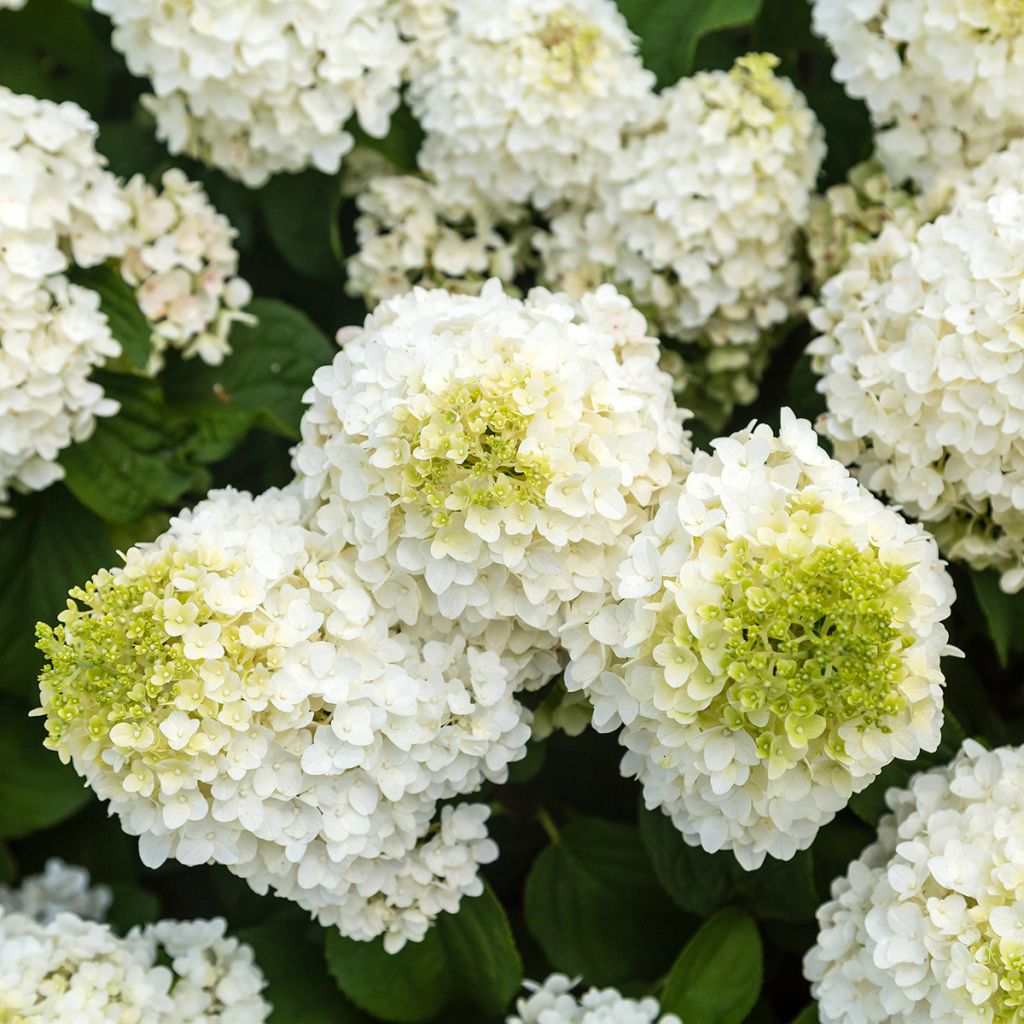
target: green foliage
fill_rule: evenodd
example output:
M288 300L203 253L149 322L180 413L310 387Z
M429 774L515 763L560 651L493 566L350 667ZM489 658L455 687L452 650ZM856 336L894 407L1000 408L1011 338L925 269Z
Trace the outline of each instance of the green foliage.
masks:
M442 914L422 942L406 944L397 954L387 954L380 940L370 943L352 941L333 931L328 935L326 950L328 967L343 992L356 1004L384 1021L412 1024L433 1019L438 1012L451 1004L471 1004L488 1014L498 1015L511 1001L522 980L522 964L506 914L492 890L488 887L480 897L464 899L457 915Z
M762 986L763 961L761 940L754 919L737 909L727 909L720 912L705 923L685 946L669 973L662 996L662 1010L676 1013L685 1021L698 1021L702 1024L740 1024L755 1005Z

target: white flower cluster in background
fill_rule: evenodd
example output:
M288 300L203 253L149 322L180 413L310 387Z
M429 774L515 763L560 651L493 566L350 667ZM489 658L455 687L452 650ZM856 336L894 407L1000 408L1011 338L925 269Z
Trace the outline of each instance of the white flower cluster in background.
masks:
M728 72L705 72L680 81L659 95L651 125L628 140L623 153L603 171L594 195L567 205L535 239L544 282L575 295L603 280L611 280L646 312L659 332L684 341L698 341L714 350L710 375L744 367L758 347L767 343L769 331L795 314L801 276L796 254L799 230L809 218L810 201L824 153L823 131L803 98L790 82L774 75L775 58L748 54Z
M908 178L927 186L941 172L958 165L973 165L1024 133L1024 116L1019 99L1024 92L1024 8L1015 0L813 0L814 31L825 38L837 56L833 74L851 96L865 101L876 129L877 154L897 184Z
M506 1018L506 1024L682 1024L675 1014L661 1014L657 1000L651 997L638 1000L626 998L613 988L600 989L591 988L579 996L572 994L578 983L565 975L553 974L542 984L527 982L526 987L532 994L517 1000L516 1014Z
M832 886L831 900L818 909L819 937L804 962L823 1024L989 1024L1019 1020L1024 1002L1024 754L1015 746L989 751L968 740L953 763L914 776L906 789L889 789L885 799L892 812L880 820L878 837Z
M454 20L432 46L429 58L411 79L410 104L427 135L418 161L448 195L478 195L499 204L533 201L540 209L592 187L619 156L624 131L641 126L654 101L654 76L643 67L635 40L613 0L512 0L498 5L489 0L463 0L456 7Z
M42 710L47 716L48 745L72 763L139 841L144 862L154 867L170 856L185 864L222 863L261 893L273 889L356 939L384 935L388 950L422 937L434 916L483 890L476 868L497 856L484 825L488 809L481 805L446 806L437 817L438 803L506 779L509 763L523 757L530 734L530 714L514 695L522 686L543 684L558 668L553 637L538 642L511 627L466 631L432 613L433 597L410 578L315 537L302 526L296 496L272 490L258 498L230 490L215 492L155 542L128 550L123 568L99 574L73 597L55 632L43 627L41 646L50 661L41 678Z
M68 865L58 858L51 858L46 864L43 873L23 879L16 889L0 885L0 910L27 916L45 925L62 913L71 913L85 920L104 921L112 900L112 892L105 886L92 886L88 872L82 868Z
M355 199L359 213L355 225L358 250L346 261L346 290L352 295L362 297L370 308L417 286L442 288L458 293L477 294L487 279L494 277L512 283L522 268L526 240L522 225L510 224L508 216L499 217L488 202L475 196L447 197L445 192L429 180L411 175L390 174L373 177Z
M0 10L5 9L12 9L17 10L22 8L28 0L0 0Z
M419 289L381 305L358 331L346 332L343 352L315 374L294 463L318 531L358 547L361 559L386 558L393 572L409 573L424 582L444 615L462 622L522 622L539 630L557 630L566 603L583 593L601 592L621 546L644 522L649 507L682 470L689 448L668 376L657 368L658 347L641 315L609 285L577 303L537 288L524 301L508 296L495 279L476 297Z
M233 243L237 233L225 217L214 209L200 183L190 181L182 171L175 168L163 174L159 191L138 174L125 185L125 197L132 210L132 227L119 268L124 280L135 289L140 308L152 325L153 357L158 363L162 352L169 347L182 349L186 357L197 354L204 363L218 365L230 351L228 338L233 322L253 322L253 318L241 312L253 296L247 283L236 276L239 258Z
M286 4L265 0L191 0L187 3L168 3L157 0L96 0L95 8L110 17L114 25L113 44L123 54L132 73L149 78L154 93L143 101L156 118L158 134L172 152L197 157L256 188L275 173L312 167L334 173L355 141L345 127L354 114L363 130L377 138L387 134L400 91L408 50L399 33L392 0L294 0Z
M941 654L951 653L943 626L955 593L929 534L880 503L819 447L812 426L784 409L778 438L764 424L712 442L713 454L698 453L679 494L666 495L651 523L636 537L614 577L612 601L586 596L572 610L563 636L571 658L565 681L570 690L584 689L594 705L594 726L607 732L622 724L623 772L642 781L647 806L664 810L689 843L712 852L729 848L746 869L757 868L768 854L785 860L810 845L819 829L894 758L911 759L938 746L942 717Z
M1024 370L1019 283L1024 270L1024 142L992 157L954 187L944 212L919 228L912 219L888 224L875 241L855 248L844 270L825 285L811 322L822 333L809 348L829 410L820 425L833 442L837 458L851 466L866 486L891 498L933 528L945 553L981 569L992 566L1001 571L1003 588L1013 592L1024 586L1024 459L1018 440L1024 425Z
M202 190L178 172L167 173L162 194L137 178L126 186L110 173L96 149L97 126L80 107L18 95L0 86L0 503L11 486L40 491L64 474L56 460L63 449L90 436L97 418L116 414L118 407L91 378L92 371L122 354L94 290L71 282L70 274L109 263L136 289L141 308L152 321L156 351L172 344L211 362L222 358L231 321L242 318L239 308L250 299L247 286L234 276L238 259L230 225L211 208Z
M87 871L50 860L44 875L26 879L17 890L5 890L0 903L0 1020L14 1024L127 1024L264 1024L272 1009L260 995L266 982L250 947L227 935L225 920L163 921L136 928L123 938L101 921L109 904L109 892L91 886Z

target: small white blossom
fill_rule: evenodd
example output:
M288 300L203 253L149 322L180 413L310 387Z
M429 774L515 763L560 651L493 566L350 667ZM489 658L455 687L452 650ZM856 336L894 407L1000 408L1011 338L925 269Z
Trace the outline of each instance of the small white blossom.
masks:
M831 900L818 909L819 936L803 963L824 1024L995 1024L1019 1020L1024 998L1024 752L1015 746L989 751L969 740L952 763L914 776L906 789L889 789L885 799L892 812L879 822L878 837L832 886Z
M572 993L579 983L561 974L553 974L542 984L527 981L525 986L531 994L517 1000L516 1014L506 1018L506 1024L682 1024L675 1014L661 1014L656 998L650 997L637 1000L624 997L613 988L600 989L592 988L577 996Z
M368 135L384 138L399 102L399 87L408 56L389 0L293 0L287 4L269 0L192 0L188 3L163 4L148 0L96 0L95 7L114 21L113 45L124 54L131 72L149 78L154 93L142 101L156 117L158 134L172 152L197 157L256 188L276 173L314 167L329 174L337 171L354 138L344 127L354 115Z
M894 758L909 759L938 746L942 717L941 654L949 652L943 625L955 593L929 534L881 504L819 447L811 425L784 409L779 437L763 424L713 442L714 454L698 453L679 493L666 495L653 519L637 536L615 575L612 600L588 595L576 602L562 635L572 659L565 679L569 690L585 690L594 705L594 727L605 732L622 725L623 773L642 781L646 803L667 813L688 843L712 852L729 848L746 869L758 868L767 854L784 860L810 845L819 829Z
M379 306L360 331L346 332L343 352L315 374L294 463L317 530L356 546L363 558L387 558L394 569L424 580L443 614L461 622L520 621L540 631L557 628L566 602L585 592L603 592L621 544L641 526L649 508L684 465L688 444L667 376L657 368L658 343L647 335L645 319L609 285L575 305L539 289L523 300L513 299L491 280L477 297L419 289Z
M811 322L823 333L809 346L829 409L820 426L833 442L837 458L853 468L863 483L874 491L888 494L912 515L928 523L946 554L978 568L994 567L1002 573L1002 586L1012 592L1024 586L1024 459L1017 442L1024 425L1024 361L1021 357L1020 281L1024 268L1024 185L1024 141L989 159L969 176L946 188L947 201L937 216L920 226L911 217L887 224L877 239L855 248L844 270L826 284Z
M1024 133L1024 116L1019 99L1024 91L1024 9L1017 0L813 0L814 31L825 38L837 56L832 73L852 97L866 101L875 128L878 155L897 184L908 178L926 186L941 172L959 165L973 165Z
M45 925L61 913L71 913L86 920L104 921L112 899L111 891L105 886L91 886L88 872L82 868L68 865L58 858L51 858L46 864L43 873L23 879L17 888L0 887L0 908L10 913L23 914Z
M455 20L431 44L428 57L412 75L410 102L427 135L419 157L421 168L433 176L445 195L476 195L498 204L532 200L541 207L591 187L618 157L624 131L641 123L653 102L654 76L642 66L635 40L612 0L512 0L498 5L491 0L464 0L455 6Z

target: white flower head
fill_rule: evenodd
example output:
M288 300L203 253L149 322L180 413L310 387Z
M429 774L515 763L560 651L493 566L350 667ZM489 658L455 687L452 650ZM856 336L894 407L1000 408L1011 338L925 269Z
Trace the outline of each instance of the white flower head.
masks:
M824 1024L988 1024L1018 1020L1024 1003L1024 758L1021 748L1005 747L990 751L969 740L952 763L914 776L906 789L889 789L885 799L892 812L880 820L878 837L832 886L831 900L818 909L819 936L803 963Z
M419 157L421 168L433 176L446 195L474 194L502 204L531 200L542 207L591 187L618 155L625 130L642 123L653 99L654 76L643 68L634 38L612 0L514 0L497 6L490 0L465 0L457 5L453 22L432 44L428 57L412 76L409 101L427 136Z
M661 1014L657 1000L652 997L633 999L625 997L613 988L600 989L591 988L579 995L573 994L579 983L562 974L552 974L541 984L527 982L525 986L530 994L517 1000L516 1013L506 1019L506 1024L682 1024L676 1014Z
M487 807L446 807L437 822L438 802L474 792L486 781L505 782L509 764L524 756L530 735L530 714L515 696L520 687L541 684L558 670L553 638L482 624L470 631L438 616L417 582L324 543L302 526L302 509L294 493L270 491L258 498L226 489L175 519L158 541L128 550L123 568L100 573L74 592L56 630L40 627L40 645L50 661L39 681L50 746L73 765L139 841L143 861L153 866L172 856L184 864L221 863L257 889L291 899L348 935L366 940L384 932L390 949L422 936L437 912L455 909L461 896L482 891L476 868L497 856L484 825Z
M681 340L697 340L712 346L756 346L769 330L792 315L801 281L796 249L799 229L805 222L824 150L822 130L802 96L789 81L774 75L775 57L753 54L739 59L731 71L704 72L682 80L659 95L651 124L631 138L616 162L603 168L594 199L585 196L553 218L549 231L536 237L545 282L574 294L607 279L616 284L650 315L657 331Z
M15 889L0 885L0 909L12 913L23 914L45 925L64 913L71 913L89 921L104 921L112 900L112 893L105 885L92 886L88 872L83 868L68 865L58 858L51 858L47 862L42 873L24 878Z
M947 638L943 623L955 594L929 534L881 504L819 447L810 424L784 409L779 437L763 424L713 442L714 454L698 454L678 496L666 496L653 520L636 537L618 570L610 604L584 598L570 613L564 639L572 660L565 679L570 689L585 689L594 705L594 725L605 731L623 724L623 772L641 780L648 806L662 808L691 845L732 850L744 868L757 868L766 855L786 859L813 841L818 829L893 758L911 759L939 745L943 678L938 666Z
M827 283L811 322L823 333L809 346L829 410L820 427L833 441L837 458L852 467L866 487L888 495L934 530L945 554L979 568L994 567L1002 573L1002 586L1012 592L1024 585L1024 460L1017 441L1024 424L1024 368L1019 280L1024 270L1024 175L1020 172L1024 143L1016 143L952 185L940 213L919 227L912 219L888 224L876 240L855 248L844 270Z
M171 151L197 157L256 188L276 173L313 167L328 173L335 173L355 140L344 127L354 115L368 135L383 137L389 131L390 117L399 104L399 87L408 56L389 0L298 0L285 4L267 0L189 0L168 5L151 0L97 0L96 8L113 20L113 45L124 54L132 73L149 78L154 93L143 101L156 118L158 134Z
M609 286L575 304L539 289L522 301L506 295L492 280L477 297L419 289L378 306L361 331L347 332L343 352L315 374L294 463L317 530L358 546L362 557L388 557L394 565L423 580L447 617L472 622L517 619L536 629L556 628L566 600L604 589L615 551L642 523L657 496L680 472L689 448L680 411L673 402L670 379L657 368L657 341L647 336L644 318Z
M1017 0L813 0L814 31L825 38L837 56L832 74L852 97L866 101L875 128L878 155L897 184L909 178L925 186L950 167L973 165L1024 133L1024 117L1019 100L1024 88L1024 10Z

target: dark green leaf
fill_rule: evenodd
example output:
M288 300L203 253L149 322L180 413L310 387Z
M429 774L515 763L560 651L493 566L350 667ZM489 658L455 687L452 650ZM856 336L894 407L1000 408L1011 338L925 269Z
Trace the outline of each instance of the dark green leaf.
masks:
M381 140L368 135L357 125L353 128L358 144L374 150L383 156L394 166L396 173L417 173L417 157L424 135L422 129L407 107L403 104L392 116L388 135Z
M0 843L0 884L9 884L14 880L17 874L17 866L9 850L6 845Z
M956 718L946 709L944 716L941 744L934 753L924 753L913 762L898 760L892 762L884 768L878 777L867 789L851 798L849 806L854 813L869 825L875 826L880 818L888 810L885 800L885 792L892 787L904 787L912 775L929 768L949 762L959 750L965 738L965 733Z
M499 1015L509 1004L521 984L522 970L519 956L504 910L489 887L481 897L462 900L458 914L442 914L421 942L407 944L396 954L386 953L380 940L369 943L344 938L334 930L328 937L326 952L329 970L344 993L357 1005L384 1021L411 1024L432 1019L447 1004L458 1001L471 1002L488 1014Z
M566 825L558 840L538 855L525 885L525 914L528 927L554 968L572 975L581 975L592 984L615 984L624 980L651 979L666 967L686 929L684 918L666 901L636 827L582 817Z
M812 1003L803 1010L797 1017L793 1019L792 1024L819 1024L819 1018L817 1005Z
M988 630L1001 665L1005 668L1008 664L1010 651L1019 632L1018 626L1024 619L1024 594L1008 594L1002 591L999 585L999 573L993 570L977 571L971 573L975 594L986 620Z
M154 510L174 503L190 489L201 487L205 480L202 472L187 462L183 446L188 434L188 425L173 416L164 404L158 385L149 379L118 374L106 374L101 377L107 395L121 403L117 416L98 420L94 432L88 440L71 446L62 453L60 461L65 470L67 486L81 502L112 524L122 525L134 522Z
M276 176L260 193L260 205L268 232L278 250L292 268L307 276L324 278L338 275L342 256L338 216L341 199L340 179L338 175L330 176L311 169L300 174L284 174Z
M768 858L759 870L745 871L728 850L711 855L700 848L689 846L665 814L640 808L640 831L655 871L661 883L678 906L691 913L706 916L726 906L742 906L760 918L794 921L812 919L819 901L814 885L810 850L801 852L786 862Z
M671 85L691 72L698 43L708 34L727 28L751 23L758 14L762 0L618 0L618 5L633 31L639 36L644 64L656 74L659 88Z
M160 913L160 901L153 893L133 882L117 881L107 883L114 898L107 918L117 932L124 934L133 927L151 922L157 919Z
M43 748L45 733L41 720L28 718L22 706L5 698L0 700L0 748L3 752L3 761L0 770L0 838L16 838L55 824L69 817L89 800L90 792L71 767L63 765L57 755Z
M761 940L754 921L747 914L735 909L726 909L707 921L686 945L669 974L661 1002L663 1011L677 1014L682 1020L710 1024L740 1024L757 1002L762 983L763 965Z
M66 605L68 589L88 579L98 569L113 564L117 557L100 520L80 504L60 485L39 494L19 497L12 502L17 513L11 520L0 523L0 688L35 704L37 698L36 677L43 660L34 648L36 621L53 622Z
M268 986L263 995L274 1006L268 1024L361 1024L367 1018L340 994L325 968L323 954L323 932L298 915L285 914L267 923L241 931L239 938L253 946L257 961L267 978Z
M74 283L97 292L100 296L101 310L107 317L112 334L122 347L124 359L135 369L145 369L149 361L152 347L152 331L149 323L139 307L134 291L111 266L101 265L87 269L76 268L70 276Z
M258 300L248 310L258 318L257 326L236 325L231 337L233 353L217 368L191 360L171 360L161 377L169 403L195 420L200 428L190 449L194 456L208 462L224 457L251 426L258 424L290 438L298 438L298 425L303 410L302 396L309 387L314 370L331 360L336 350L317 327L301 312L279 301Z

